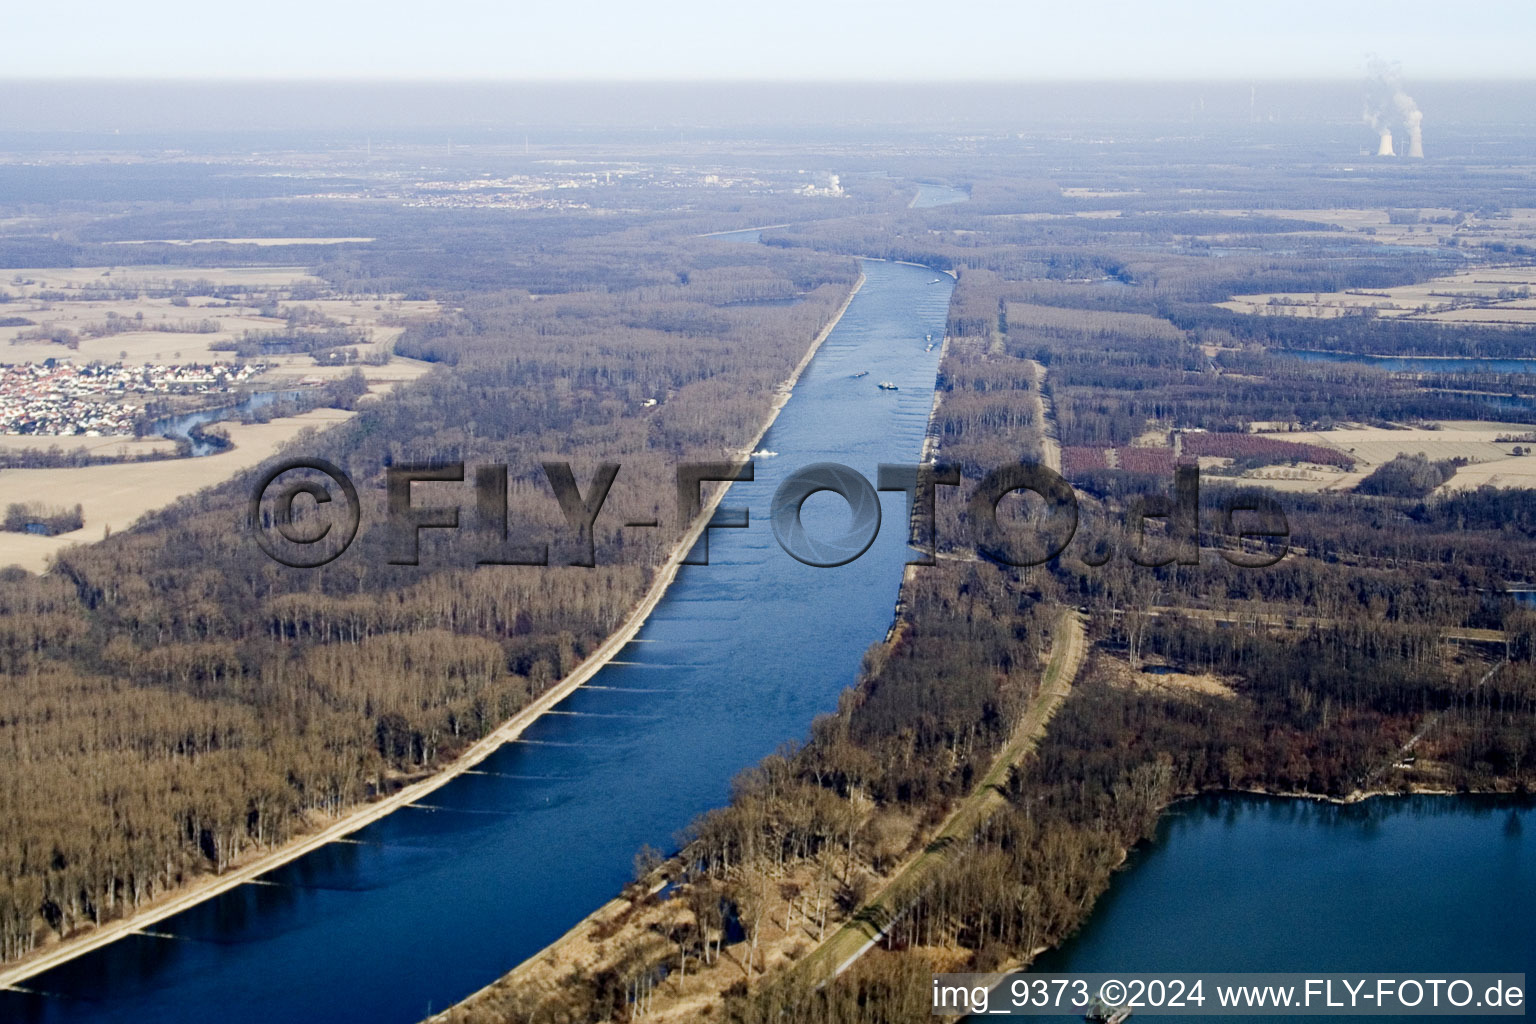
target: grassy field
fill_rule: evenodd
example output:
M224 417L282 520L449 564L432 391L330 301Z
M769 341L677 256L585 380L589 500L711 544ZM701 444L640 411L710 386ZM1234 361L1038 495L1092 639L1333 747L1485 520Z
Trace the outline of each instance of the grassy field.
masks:
M1534 431L1530 424L1471 421L1437 421L1438 429L1388 429L1358 426L1321 431L1279 432L1272 435L1287 441L1328 446L1352 455L1357 461L1357 471L1347 474L1312 473L1311 478L1285 477L1285 471L1277 469L1269 479L1262 470L1243 478L1282 490L1346 490L1378 466L1402 454L1423 454L1434 461L1458 458L1471 460L1471 464L1460 468L1442 490L1471 488L1485 484L1513 488L1536 487L1536 456L1514 456L1514 447L1531 448L1530 442L1497 441L1500 436L1521 436Z
M299 267L250 267L246 268L180 267L170 274L162 267L93 267L89 268L42 268L11 271L0 279L0 287L14 297L3 308L4 316L26 318L32 325L0 327L0 363L39 362L51 357L83 362L172 363L230 361L234 353L210 347L234 339L247 331L272 331L286 326L282 318L260 315L255 304L230 306L202 296L189 297L185 306L175 306L167 296L126 299L89 299L87 290L101 287L163 289L177 282L207 281L215 286L251 289L250 303L262 302L270 291L280 294L295 285L326 286ZM430 315L438 310L435 302L394 299L330 298L276 302L281 311L298 304L319 311L334 321L371 332L371 343L358 346L360 356L391 349L405 321ZM147 329L90 337L84 335L88 327L105 323L109 316L130 319L141 316ZM66 328L80 337L74 350L47 340L20 341L20 336L37 328ZM314 363L306 355L265 357L263 361L313 376ZM215 320L217 329L206 333L178 330L154 330L159 324L192 325ZM59 299L59 292L80 294Z
M0 566L19 565L33 572L45 571L52 556L66 546L102 540L106 528L116 532L129 528L138 518L181 497L215 485L275 454L306 428L323 429L349 419L354 413L338 409L317 409L304 414L257 424L227 424L233 448L207 456L151 462L66 468L0 470L0 486L9 501L41 501L51 505L82 505L85 525L81 530L50 537L0 532ZM380 394L427 373L431 364L398 358L383 367L365 367L371 394ZM122 438L80 439L105 444L132 442ZM62 445L70 438L49 438Z
M304 268L291 266L219 267L178 266L174 268L137 266L97 267L27 268L4 271L0 284L14 295L25 297L42 290L61 290L88 286L165 287L176 281L207 281L219 286L242 286L260 290L284 287L303 280L321 285L320 279L310 276Z
M84 452L97 456L127 459L159 452L175 452L176 442L167 438L153 437L137 438L119 435L107 436L0 435L0 449L10 452L23 451L46 452L56 448L65 453Z
M1220 306L1240 313L1325 318L1354 314L1363 309L1374 309L1379 317L1434 320L1438 322L1525 325L1536 323L1536 298L1498 298L1500 290L1528 287L1536 294L1536 267L1513 268L1478 268L1416 284L1380 289L1325 293L1264 293L1235 296Z
M1248 471L1235 478L1245 484L1255 484L1272 490L1296 492L1341 491L1350 490L1370 473L1370 467L1358 468L1352 471L1333 466L1302 463L1295 466L1267 466ZM1210 471L1209 480L1224 479L1219 466L1232 463L1230 459L1217 459L1202 457L1198 460L1203 469Z
M1441 486L1440 492L1473 489L1485 485L1503 488L1536 489L1536 455L1496 459L1460 468L1452 479Z
M1210 211L1227 216L1259 215L1300 220L1331 225L1350 233L1364 235L1379 244L1413 246L1435 246L1453 241L1459 247L1480 247L1495 243L1527 244L1536 239L1536 208L1515 207L1503 210L1501 216L1485 218L1467 215L1460 224L1451 223L1459 211L1447 208L1421 208L1411 211L1418 214L1418 222L1393 224L1389 209L1225 209ZM1444 218L1448 223L1431 223Z
M328 285L299 267L80 267L19 269L0 274L0 286L14 298L1 308L7 317L22 317L37 326L66 328L79 336L76 349L45 340L17 341L30 326L0 327L0 363L18 363L56 358L78 362L177 363L238 361L233 352L210 347L249 331L271 331L287 325L280 316L261 316L256 303L275 303L280 312L299 304L347 327L367 330L369 340L354 346L360 358L391 351L407 323L435 315L436 302L383 298L324 297L295 303L282 299L295 284L324 289ZM84 529L53 537L0 533L0 563L43 572L53 554L67 545L100 540L106 530L125 530L143 515L184 495L216 484L272 455L306 428L330 426L352 415L339 409L318 409L303 415L261 424L228 424L233 449L210 456L150 463L0 471L0 484L14 500L38 500L54 505L84 507ZM0 449L41 451L85 449L97 455L122 456L175 449L173 442L155 438L0 435ZM261 356L268 369L253 381L257 389L293 387L303 380L325 380L353 372L352 365L318 366L308 354ZM174 283L195 281L250 291L232 304L202 296L188 296L185 305L174 305L169 297L88 298L97 288L166 289ZM394 356L388 364L362 366L373 395L422 376L430 367L426 363ZM85 328L105 323L110 316L131 319L142 316L146 329L87 338ZM151 329L162 324L193 324L213 319L218 329L208 332ZM291 240L265 239L267 245Z
M371 237L230 237L226 238L165 239L123 240L111 243L122 245L150 244L187 245L215 243L262 246L297 245L330 245L348 243L368 243L376 240Z

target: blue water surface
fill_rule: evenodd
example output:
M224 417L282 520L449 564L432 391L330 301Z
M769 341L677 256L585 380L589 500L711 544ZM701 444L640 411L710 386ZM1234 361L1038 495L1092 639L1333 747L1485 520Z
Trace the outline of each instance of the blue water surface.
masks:
M916 462L926 430L940 351L924 339L942 337L953 280L920 267L865 260L866 282L805 373L762 446L780 454L757 459L755 483L733 485L725 505L750 508L749 528L712 531L709 566L685 567L639 636L590 683L467 776L338 843L131 937L32 978L26 986L43 994L0 993L0 1020L52 1024L317 1021L380 1024L416 1021L480 988L550 942L615 894L631 878L634 853L644 843L671 849L676 832L702 811L726 801L730 777L785 742L803 737L815 715L835 709L838 692L854 682L863 652L886 634L906 558L904 494L882 494L884 525L869 552L845 567L818 570L795 561L778 547L766 518L774 488L793 468L817 461L840 461L874 480L879 462ZM848 512L824 496L807 503L807 527L837 533Z

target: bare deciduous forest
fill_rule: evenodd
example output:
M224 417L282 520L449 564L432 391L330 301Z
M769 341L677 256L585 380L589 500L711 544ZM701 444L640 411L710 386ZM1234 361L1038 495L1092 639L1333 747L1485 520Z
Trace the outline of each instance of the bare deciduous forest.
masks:
M1245 471L1304 463L1354 469L1349 453L1249 431L1275 421L1319 431L1347 423L1398 427L1433 420L1536 420L1529 402L1489 403L1488 394L1530 395L1533 379L1460 368L1442 375L1408 375L1351 363L1299 361L1280 350L1486 356L1530 354L1530 330L1360 318L1322 320L1234 315L1211 304L1241 292L1367 289L1423 281L1461 265L1460 253L1390 252L1307 220L1189 213L1148 167L1136 194L1093 200L1119 217L1079 219L1054 185L974 175L968 203L933 210L821 220L763 232L768 246L907 259L958 273L935 420L936 461L961 468L964 486L938 489L939 566L910 572L893 638L873 648L837 715L816 722L806 739L738 778L730 805L705 815L682 837L674 859L643 858L618 923L593 931L603 967L562 974L557 952L541 970L536 960L446 1018L473 1022L569 1019L915 1021L929 1018L932 970L995 970L1018 964L1075 933L1131 847L1148 839L1170 801L1207 790L1251 790L1341 798L1378 791L1528 791L1536 764L1536 677L1531 614L1509 595L1536 555L1531 491L1511 488L1434 492L1457 467L1389 467L1359 491L1273 491L1289 522L1288 556L1263 571L1229 565L1234 543L1219 530L1224 504L1253 490ZM1037 749L1007 775L1005 808L987 817L893 918L872 898L910 863L973 787L1035 693L1056 608L1084 612L1096 649ZM989 468L1043 457L1047 434L1069 455L1118 448L1118 462L1065 458L1085 516L1075 544L1052 566L1018 570L976 559L965 498ZM1216 458L1199 494L1204 547L1198 565L1140 568L1126 555L1149 542L1117 525L1146 494L1171 494L1173 467ZM857 921L880 945L831 984L815 953L842 926ZM1265 202L1284 208L1316 207L1307 178L1272 178ZM1437 205L1485 202L1446 178ZM669 902L650 893L658 876L673 884ZM1219 171L1180 168L1215 188ZM1159 684L1157 670L1199 685ZM1364 186L1349 201L1374 201Z
M565 675L623 621L686 524L676 522L675 465L733 454L761 426L777 388L846 297L858 272L852 261L640 232L635 238L567 239L556 223L542 239L487 231L480 250L446 225L389 258L390 281L344 258L318 269L350 294L386 295L400 278L498 276L495 285L456 292L453 312L402 337L396 351L436 363L438 371L301 447L304 455L333 459L357 480L369 518L383 519L383 470L394 463L461 460L509 467L509 520L522 542L551 545L552 566L475 570L473 544L425 545L420 569L388 565L395 537L364 531L350 557L317 571L284 569L243 538L242 507L256 473L176 502L134 531L63 553L45 577L9 570L0 585L2 755L0 814L9 824L0 843L0 954L8 959L128 912L198 877L259 853L442 765ZM597 568L562 567L580 554L539 463L547 458L571 462L583 486L600 461L623 464L594 538ZM620 530L628 513L663 521L650 539ZM3 258L14 266L33 254L9 241ZM599 267L603 283L581 283Z
M276 311L328 295L437 300L442 313L406 328L393 352L434 366L421 380L374 400L344 377L326 397L357 415L291 449L333 461L357 480L366 521L384 519L388 468L437 461L508 467L508 516L519 541L550 545L550 567L479 566L466 534L425 531L420 566L391 565L400 537L365 530L347 556L317 571L287 570L240 540L245 500L261 469L172 503L128 532L62 552L46 575L0 570L0 857L0 959L17 959L212 875L431 773L558 682L622 623L677 540L675 465L730 456L757 433L784 380L858 280L857 256L907 260L956 275L930 436L963 485L937 489L937 565L909 570L891 637L871 648L837 711L735 781L730 802L694 821L670 852L642 851L616 916L590 929L591 961L554 965L538 987L516 974L448 1014L454 1020L915 1021L929 1017L929 971L1012 967L1070 936L1172 800L1208 790L1252 790L1339 798L1409 790L1529 792L1536 758L1536 617L1517 600L1536 556L1536 492L1516 486L1451 487L1469 462L1409 452L1381 463L1330 439L1335 429L1426 432L1464 421L1536 430L1536 375L1463 366L1413 373L1292 354L1529 358L1536 328L1366 314L1322 318L1238 313L1219 305L1237 294L1365 292L1531 265L1531 241L1508 227L1507 196L1527 186L1525 162L1486 161L1476 176L1431 163L1341 179L1305 152L1283 149L1233 165L1205 141L1169 160L1169 143L1148 129L1109 155L1058 140L1037 150L1010 135L907 157L852 139L834 154L764 148L737 194L677 181L671 157L644 160L646 180L572 179L561 207L425 209L425 184L336 201L262 177L230 203L192 167L117 179L103 207L56 208L42 185L29 208L43 226L0 234L0 267L155 266L172 282L200 267L304 266L323 282L259 298ZM1082 510L1078 536L1058 561L1024 569L977 554L971 492L992 468L1052 459L1057 450ZM1130 559L1173 539L1134 517L1189 464L1202 466L1197 559L1150 569ZM983 781L1039 700L1067 618L1084 621L1091 649L1039 741L991 786ZM1259 492L1282 507L1290 530L1278 564L1244 569L1223 509ZM590 538L568 529L541 463L567 460L583 488L603 461L623 466ZM1448 210L1445 238L1396 245L1325 218L1329 210ZM1001 796L893 908L877 901L978 792ZM345 348L346 333L296 314L282 333L241 335L234 352ZM847 925L880 942L830 984L816 954ZM367 245L116 244L128 240L305 236L372 237ZM182 281L166 294L255 306L248 288ZM963 187L966 202L909 209L917 180ZM761 245L725 244L703 234L764 224ZM847 163L838 195L797 168ZM122 287L100 279L60 300L125 298ZM1004 522L1030 530L1036 510L1011 506ZM64 457L16 452L4 466L46 464ZM654 516L663 528L638 536L618 524ZM1340 486L1279 486L1304 472Z

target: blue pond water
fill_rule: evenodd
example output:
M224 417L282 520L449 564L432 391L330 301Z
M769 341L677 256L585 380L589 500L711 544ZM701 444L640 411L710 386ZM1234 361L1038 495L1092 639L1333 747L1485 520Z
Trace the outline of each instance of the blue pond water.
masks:
M910 208L923 209L963 202L969 199L969 193L963 189L945 185L930 183L918 183L917 192L910 204Z
M917 186L917 192L909 205L913 210L925 210L935 206L948 206L952 203L963 203L971 198L971 194L964 189L957 189L947 184L934 184L921 181Z
M1386 797L1346 806L1273 798L1231 795L1206 797L1177 804L1162 820L1155 843L1136 851L1077 937L1037 960L1038 971L1375 972L1522 972L1536 978L1536 813L1531 802L1489 797Z
M238 403L164 418L151 422L146 433L150 435L162 436L175 440L188 440L191 446L190 454L195 457L206 455L218 450L217 446L191 436L191 431L196 427L224 420L238 420L244 413L256 411L269 406L282 399L294 399L303 393L300 389L253 393Z
M1536 373L1536 359L1456 358L1434 358L1403 356L1364 355L1351 353L1280 349L1275 354L1290 356L1307 362L1339 362L1373 366L1393 372L1428 373L1484 373L1499 374Z
M410 1022L450 1005L547 944L618 891L631 875L633 855L643 842L671 849L674 834L699 813L726 800L730 776L788 740L804 736L814 715L834 709L838 693L854 681L862 654L889 626L904 560L904 495L882 494L884 526L867 554L841 569L814 569L793 560L778 547L766 518L774 488L794 467L817 461L841 461L873 480L878 462L917 461L932 400L939 350L926 351L925 334L942 335L952 283L923 268L867 260L867 281L806 372L763 445L781 455L757 460L757 481L733 486L726 505L751 509L748 529L712 531L709 566L686 567L637 639L589 684L480 766L428 798L429 806L405 809L338 843L154 927L155 936L135 936L33 978L26 985L48 995L0 994L0 1020L11 1022ZM833 536L849 514L834 498L806 503L809 531ZM895 393L874 387L885 379L901 386Z

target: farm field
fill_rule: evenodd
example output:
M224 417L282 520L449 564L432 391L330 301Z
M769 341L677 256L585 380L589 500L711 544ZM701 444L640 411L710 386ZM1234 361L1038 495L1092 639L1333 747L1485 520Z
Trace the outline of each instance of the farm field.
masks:
M140 239L116 241L108 244L128 245L151 244L186 245L209 244L255 245L268 247L284 245L331 245L349 243L368 243L376 240L371 237L226 237L221 238L167 239Z
M1223 432L1173 431L1171 445L1167 430L1152 428L1134 440L1131 445L1118 447L1073 446L1063 449L1063 463L1069 476L1095 470L1118 469L1163 476L1173 473L1176 463L1192 458L1211 479L1255 483L1275 490L1300 491L1349 490L1370 472L1371 467L1341 448L1313 442L1318 433L1265 432L1244 434ZM1233 468L1237 459L1271 462L1245 469Z
M336 409L319 409L300 415L263 424L230 424L228 429L234 448L204 457L169 460L145 464L111 464L85 467L0 470L0 485L11 500L34 501L57 506L82 505L85 526L80 530L48 537L0 531L0 566L18 565L32 572L45 572L52 556L67 546L101 540L108 529L115 533L126 529L143 515L186 495L216 484L271 457L306 427L323 428L350 418L351 413Z
M1223 209L1210 212L1230 216L1259 215L1328 224L1350 233L1365 235L1378 244L1420 247L1454 243L1459 247L1482 247L1492 244L1527 243L1536 238L1536 208L1506 208L1496 217L1467 216L1459 223L1454 223L1458 211L1448 208L1421 208L1404 211L1410 215L1393 224L1392 212L1385 208L1363 209Z
M1467 848L1429 837L1313 885L1260 885L1238 895L1257 913L1206 953L1308 942L1331 953L1477 945L1482 963L1536 944L1487 924L1523 890L1507 863L1536 758L1536 459L1536 81L1417 84L1417 60L1368 80L1219 80L1141 81L1146 39L1109 82L774 82L354 83L327 46L316 85L18 82L0 152L0 432L0 760L0 1020L200 1022L214 1005L228 1024L611 1020L925 1024L934 971L1077 970L1100 913L1116 944L1155 951L1202 921L1153 912L1146 942L1113 909L1174 839L1235 813L1262 827L1231 877L1263 879L1294 862L1314 817L1364 835L1430 790L1473 802ZM881 460L955 468L958 485L883 495L879 545L830 574L777 550L763 499L810 458L843 463L874 485ZM310 572L275 561L245 523L256 480L295 458L343 466L363 504L356 548ZM1333 943L1295 893L1383 907L1406 892L1400 865L1432 847L1469 870L1453 916ZM1075 490L1077 529L1049 566L1011 565L1056 531L1051 498L1004 495L992 530L976 500L1019 466L1044 466ZM423 523L459 519L462 544L447 535L387 530L402 465L464 465L407 492ZM754 491L700 481L698 515L677 508L679 467L754 453ZM750 532L715 536L717 570L679 570L722 501L757 509ZM1402 160L1374 159L1378 121L1404 118L1411 87L1423 120L1394 125ZM812 542L849 528L834 494L801 524ZM941 68L940 13L926 19L917 67ZM263 526L287 526L280 487L265 491ZM1175 902L1210 880L1197 848ZM952 17L965 61L985 22ZM296 531L316 544L321 523L304 498ZM552 459L569 465L585 526Z
M298 267L212 268L128 268L29 268L10 272L0 285L15 298L4 307L6 317L22 317L32 324L0 328L0 363L41 362L51 357L76 362L176 363L241 361L233 351L211 347L251 331L273 331L289 326L282 316L259 316L259 304L283 314L299 305L333 323L366 331L366 339L352 346L360 359L389 353L409 322L435 314L436 302L325 297L295 301L288 297L301 285L307 295L327 286ZM233 448L210 456L141 463L0 471L0 482L14 498L67 507L82 505L86 525L80 530L51 537L0 533L0 563L42 572L51 556L66 545L99 540L107 529L122 531L147 512L222 480L271 456L306 429L327 427L351 417L350 411L324 408L262 424L226 424ZM87 451L94 455L130 456L174 449L174 442L158 438L0 435L0 449L35 451ZM307 352L256 357L268 370L253 380L256 388L286 388L333 379L351 373L359 364L318 365ZM423 376L431 364L392 355L386 364L360 366L373 396ZM85 328L116 318L141 318L148 326L216 321L216 331L135 330L90 337ZM178 306L165 293L179 282L199 282L199 287L237 291L233 304L203 295L190 295ZM38 327L65 329L76 335L75 348L43 339L18 342L18 335ZM114 298L110 290L131 291L159 291L162 295ZM105 298L58 298L58 293L104 294Z
M162 437L96 436L18 435L0 435L0 451L47 452L56 448L63 452L85 452L95 456L131 459L137 456L161 452L175 452L176 441Z
M1459 468L1455 476L1437 489L1441 492L1473 489L1486 485L1501 488L1521 489L1536 488L1536 457L1525 456L1499 458Z
M1536 487L1536 456L1514 456L1514 447L1530 448L1530 444L1498 441L1500 436L1520 436L1531 432L1529 424L1464 421L1437 421L1439 429L1390 429L1360 426L1321 431L1292 431L1266 435L1286 440L1331 447L1352 456L1357 462L1355 473L1334 475L1315 473L1319 486L1312 487L1279 474L1271 478L1262 470L1245 478L1284 490L1338 490L1350 488L1376 467L1402 454L1423 454L1433 461L1460 458L1471 460L1441 489L1448 490L1471 488L1485 484L1508 488Z
M106 529L117 532L127 528L143 515L197 491L216 484L273 456L306 429L324 429L351 418L355 413L341 409L324 408L264 423L225 423L233 448L212 455L141 463L109 464L83 467L0 470L0 487L11 501L35 501L54 506L82 505L85 526L80 530L48 537L0 531L0 566L17 565L34 572L46 571L50 557L68 545L100 541ZM363 367L372 395L380 395L429 371L432 364L397 357L383 367ZM133 440L122 438L79 438L110 448ZM0 438L0 442L47 440L64 446L71 438Z
M287 287L299 282L324 283L308 274L305 268L293 266L213 267L178 266L173 268L137 266L96 267L30 268L10 270L0 282L13 296L22 297L33 295L40 290L78 288L89 286L134 287L166 287L177 281L206 281L216 286L261 289Z
M1525 325L1536 323L1536 299L1529 293L1536 288L1536 267L1478 268L1425 282L1388 288L1326 293L1292 293L1278 292L1236 296L1218 305L1231 311L1259 315L1277 315L1324 318L1359 314L1364 310L1374 310L1376 316L1466 323Z
M356 346L360 358L391 349L409 320L434 313L438 305L429 301L323 297L298 301L286 298L297 285L310 292L329 286L296 267L180 268L170 275L161 268L43 268L12 271L0 284L14 299L4 306L4 317L25 319L31 323L0 328L0 363L40 362L50 358L66 358L78 362L175 363L232 361L233 352L213 346L231 342L247 331L275 331L287 326L283 318L259 315L258 303L271 303L284 313L300 305L347 327L368 330L369 342ZM187 296L185 305L174 305L170 297L92 298L88 294L99 289L167 290L193 281L217 289L241 289L246 292L233 305L203 295ZM264 356L261 361L288 369L305 368L301 376L319 375L307 354ZM22 336L39 328L69 330L78 337L74 348L46 339L22 340ZM114 318L143 321L145 328L91 336L86 329ZM194 330L204 321L214 321L215 331ZM81 298L58 299L58 292L80 292ZM180 329L154 330L163 323Z
M1310 463L1302 463L1295 466L1268 466L1250 470L1231 480L1239 480L1244 484L1254 484L1272 490L1293 492L1348 491L1369 475L1370 468L1363 468L1358 462L1356 470L1348 470L1335 466ZM1209 474L1207 478L1214 481L1222 479L1222 467L1232 460L1203 457L1197 459L1202 469Z

